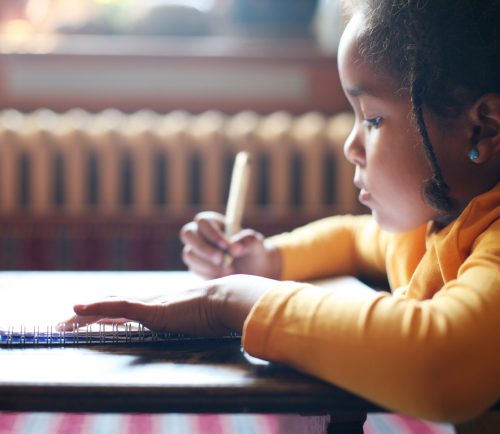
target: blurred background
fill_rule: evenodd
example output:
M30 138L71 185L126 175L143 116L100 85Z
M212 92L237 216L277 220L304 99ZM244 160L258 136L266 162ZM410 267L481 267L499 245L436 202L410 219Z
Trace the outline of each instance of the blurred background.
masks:
M237 150L248 150L255 161L244 224L269 235L330 214L361 212L352 183L352 169L342 156L342 144L352 125L352 117L340 86L336 62L336 48L344 24L338 0L1 0L0 5L0 269L182 269L178 231L197 211L208 209L224 212L232 163Z

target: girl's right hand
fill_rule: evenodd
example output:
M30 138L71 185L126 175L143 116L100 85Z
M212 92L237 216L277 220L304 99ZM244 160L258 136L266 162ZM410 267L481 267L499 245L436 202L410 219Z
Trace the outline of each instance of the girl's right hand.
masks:
M219 213L207 211L197 214L193 220L182 227L180 237L184 245L182 256L184 262L190 271L209 279L213 279L237 273L257 275L278 279L281 271L281 259L278 249L265 239L262 234L250 229L242 230L229 239L224 233L225 223L225 216ZM225 259L227 253L232 257L232 262Z

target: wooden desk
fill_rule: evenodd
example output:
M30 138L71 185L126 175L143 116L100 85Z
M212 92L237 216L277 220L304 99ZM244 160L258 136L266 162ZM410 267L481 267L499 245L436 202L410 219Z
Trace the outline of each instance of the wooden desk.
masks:
M242 351L239 340L196 340L143 344L52 347L0 347L0 410L7 411L147 412L256 413L311 414L316 416L282 418L282 432L331 432L327 427L330 415L334 421L335 433L362 433L362 425L368 411L377 410L376 406L345 391L285 367L250 357ZM186 273L147 272L2 272L0 276L0 323L7 321L24 322L17 318L21 313L28 324L47 322L48 318L55 323L68 316L74 301L100 294L136 294L140 291L156 293L196 283L199 279Z

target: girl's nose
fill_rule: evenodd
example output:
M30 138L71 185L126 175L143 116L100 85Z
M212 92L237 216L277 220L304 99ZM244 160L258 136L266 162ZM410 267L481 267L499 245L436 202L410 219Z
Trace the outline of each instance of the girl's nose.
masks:
M348 161L355 165L363 167L365 164L365 152L364 147L362 143L362 138L360 137L360 133L356 125L354 125L353 129L347 138L344 144L344 153Z

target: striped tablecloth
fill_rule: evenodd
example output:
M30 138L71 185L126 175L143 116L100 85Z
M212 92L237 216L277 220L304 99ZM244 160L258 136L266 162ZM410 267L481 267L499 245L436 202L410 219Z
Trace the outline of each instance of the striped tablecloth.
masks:
M0 414L0 434L203 434L273 434L277 432L280 417L286 417L277 415L267 415L169 414L165 415L149 414L90 414L68 413L21 413L5 412ZM454 430L450 425L442 424L437 424L393 414L370 414L364 426L364 434L453 434Z

